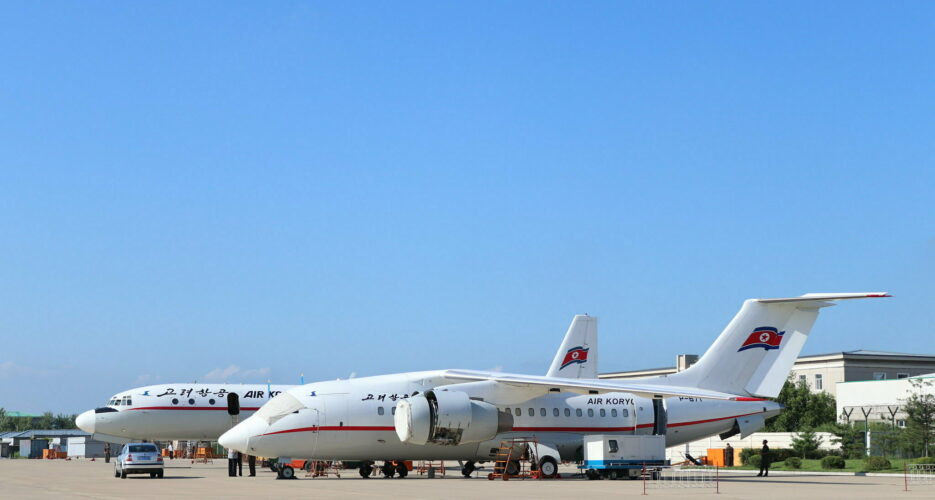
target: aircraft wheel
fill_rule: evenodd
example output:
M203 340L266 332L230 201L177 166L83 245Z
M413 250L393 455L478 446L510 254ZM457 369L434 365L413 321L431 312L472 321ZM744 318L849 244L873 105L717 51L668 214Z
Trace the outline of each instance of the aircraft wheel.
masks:
M476 465L473 461L469 461L464 464L461 471L463 476L469 478L476 469Z
M359 468L359 472L362 478L369 478L373 471L373 467L371 463L367 462L363 462Z
M284 466L281 470L281 477L284 479L293 479L295 476L295 472L293 467L289 466Z
M408 475L408 468L403 460L397 460L396 472L398 477L402 479Z
M519 461L513 460L507 464L506 469L504 474L506 475L513 476L518 475L521 469Z
M542 458L538 464L539 474L540 478L546 478L550 479L558 477L558 465L555 459L551 456L547 456Z
M395 474L395 468L390 461L385 461L383 466L381 468L383 474L385 478L392 478Z

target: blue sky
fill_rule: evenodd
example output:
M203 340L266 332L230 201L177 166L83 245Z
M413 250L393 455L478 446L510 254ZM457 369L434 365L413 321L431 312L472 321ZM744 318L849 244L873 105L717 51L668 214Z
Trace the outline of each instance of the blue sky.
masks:
M281 383L412 370L453 367L544 373L574 313L600 317L602 371L672 365L677 353L702 353L747 297L786 296L818 291L890 291L896 298L837 306L821 315L805 353L866 349L934 353L935 185L934 7L922 2L629 3L615 2L328 3L189 3L15 2L0 6L0 170L0 406L21 411L78 411L98 405L119 390L148 383L221 379Z

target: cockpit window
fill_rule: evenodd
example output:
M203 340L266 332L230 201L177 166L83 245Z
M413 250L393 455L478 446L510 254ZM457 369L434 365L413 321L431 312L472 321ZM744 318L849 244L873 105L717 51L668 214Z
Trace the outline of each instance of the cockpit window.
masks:
M289 414L297 411L306 408L297 398L287 392L282 392L261 407L254 415L267 421L270 425L276 421Z

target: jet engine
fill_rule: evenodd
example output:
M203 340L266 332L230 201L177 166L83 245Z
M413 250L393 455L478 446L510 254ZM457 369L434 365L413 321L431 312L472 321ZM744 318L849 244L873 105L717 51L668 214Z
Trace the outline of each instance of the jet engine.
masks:
M464 392L438 390L429 390L422 394L398 401L394 418L395 428L401 442L420 445L430 444L453 445L480 442L491 439L499 433L511 431L513 424L513 417L508 413L499 411L495 406L485 402L473 400Z

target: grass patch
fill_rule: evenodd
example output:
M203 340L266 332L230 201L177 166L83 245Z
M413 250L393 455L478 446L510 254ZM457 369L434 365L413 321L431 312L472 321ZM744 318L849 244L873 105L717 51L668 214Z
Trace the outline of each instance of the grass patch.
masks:
M845 461L846 465L844 469L822 469L820 460L814 459L802 459L800 469L789 468L782 462L775 462L771 464L770 471L801 471L824 472L863 472L864 459L848 459ZM903 471L904 464L912 459L901 459L889 458L892 468L873 472L895 473ZM759 470L759 467L747 466L726 468L734 470Z

